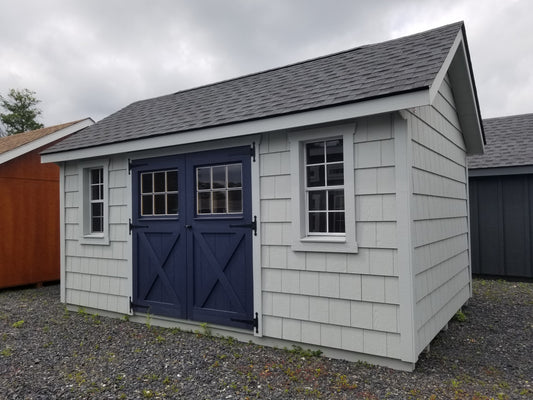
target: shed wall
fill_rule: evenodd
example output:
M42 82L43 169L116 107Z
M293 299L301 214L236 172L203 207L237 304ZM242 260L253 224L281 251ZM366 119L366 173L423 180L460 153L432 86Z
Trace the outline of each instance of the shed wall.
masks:
M0 288L59 280L60 275L59 260L59 168L54 164L41 165L39 154L40 148L0 165L0 205L3 215L0 227Z
M391 115L358 119L354 124L355 194L356 233L359 250L357 254L292 251L291 215L293 194L291 190L290 146L288 133L263 135L260 147L260 183L263 325L265 336L395 358L399 358L399 301L396 232L395 163L394 142Z
M523 278L533 278L533 174L508 175L477 177L469 178L472 242L472 272L478 274Z
M66 303L87 307L121 313L129 313L129 297L131 290L131 267L128 240L129 197L127 159L123 156L111 158L108 169L109 195L108 203L109 215L109 245L80 244L81 230L80 191L81 177L78 163L67 163L64 175L64 213L65 235L65 282L62 282Z
M418 354L436 335L470 296L470 287L467 184L466 150L449 81L445 79L432 106L419 107L410 111L410 123L412 131L412 145L413 165L412 170L413 192L412 208L413 222L413 259L415 306L415 329L417 333L416 349Z

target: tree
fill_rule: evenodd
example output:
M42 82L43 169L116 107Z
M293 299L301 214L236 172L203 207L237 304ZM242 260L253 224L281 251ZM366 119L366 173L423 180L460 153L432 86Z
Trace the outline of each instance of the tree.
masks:
M15 89L10 89L7 98L0 95L0 107L6 110L8 113L0 113L0 119L4 126L6 134L10 135L41 128L44 126L35 120L43 112L36 105L41 102L35 96L36 93L26 89L19 90Z

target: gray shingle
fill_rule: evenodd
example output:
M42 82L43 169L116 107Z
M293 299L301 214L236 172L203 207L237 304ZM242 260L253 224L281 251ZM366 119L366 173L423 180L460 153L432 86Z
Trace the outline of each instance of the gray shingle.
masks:
M105 118L96 124L66 139L49 149L47 153L60 152L138 139L295 113L423 89L430 86L464 23L460 22L425 32L381 43L359 47L346 51L250 75L134 103Z
M468 156L468 165L469 169L508 167L533 165L533 113L530 114L525 114L488 119L484 119L483 122L486 139L485 151L483 155Z

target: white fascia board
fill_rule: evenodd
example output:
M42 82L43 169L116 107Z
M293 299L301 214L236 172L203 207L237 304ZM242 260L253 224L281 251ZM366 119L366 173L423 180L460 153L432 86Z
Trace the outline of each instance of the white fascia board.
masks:
M58 162L105 156L122 153L202 142L282 130L313 126L347 120L365 116L391 112L413 107L429 105L428 88L421 90L354 103L298 113L210 128L201 129L172 134L168 134L159 136L76 150L42 155L42 162Z
M77 123L35 140L8 151L0 155L0 164L2 164L41 147L49 143L51 143L86 127L94 124L94 122L90 117Z
M481 118L478 112L474 84L472 79L473 73L470 68L465 41L462 30L458 34L447 56L429 89L429 94L430 104L433 103L443 82L447 74L450 73L452 80L452 85L459 119L467 147L467 154L482 154L484 147L480 122ZM465 69L460 73L453 73L461 68ZM455 79L458 75L461 77L459 82Z
M459 32L448 54L435 78L430 88L429 93L430 103L432 104L434 100L437 95L440 88L451 65L454 57L459 47L463 42L462 32Z

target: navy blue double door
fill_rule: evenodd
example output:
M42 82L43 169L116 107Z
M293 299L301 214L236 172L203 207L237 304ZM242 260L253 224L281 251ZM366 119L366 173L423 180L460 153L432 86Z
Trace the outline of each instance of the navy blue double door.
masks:
M253 313L252 243L253 229L251 203L250 146L148 159L136 160L132 163L132 192L133 200L131 229L133 237L133 309L151 314L252 329Z

